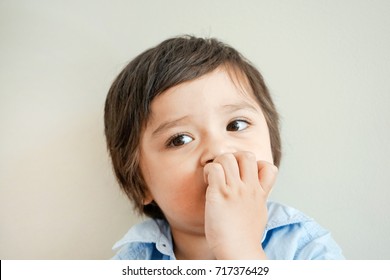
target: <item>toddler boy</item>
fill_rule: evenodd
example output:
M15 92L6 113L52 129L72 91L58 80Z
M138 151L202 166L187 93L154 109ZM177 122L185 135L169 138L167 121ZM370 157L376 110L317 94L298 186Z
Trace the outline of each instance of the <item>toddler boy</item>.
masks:
M281 157L281 148L278 115L268 90L259 71L235 49L215 39L206 39L189 36L170 38L137 56L123 69L110 88L105 105L105 131L108 148L118 182L137 210L150 218L132 227L126 235L114 245L114 249L119 249L113 259L343 259L341 251L328 232L311 219L295 209L267 200L275 180Z

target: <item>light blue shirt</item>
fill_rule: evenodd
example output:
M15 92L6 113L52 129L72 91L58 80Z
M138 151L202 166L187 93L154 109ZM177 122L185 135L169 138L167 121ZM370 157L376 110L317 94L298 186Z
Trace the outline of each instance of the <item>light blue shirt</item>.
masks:
M295 209L275 202L268 202L268 222L263 235L262 246L268 258L272 260L287 260L344 259L341 249L332 238L330 232L324 229L312 219ZM112 259L153 260L175 260L173 245L169 224L165 220L153 219L147 219L131 228L124 237L113 246L113 250L119 250Z

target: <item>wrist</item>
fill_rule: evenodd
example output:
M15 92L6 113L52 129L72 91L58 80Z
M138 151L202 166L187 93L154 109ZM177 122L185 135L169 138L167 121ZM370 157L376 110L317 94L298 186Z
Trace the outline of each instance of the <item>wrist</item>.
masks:
M236 248L233 250L225 248L225 249L219 252L215 252L215 255L216 259L221 260L266 260L268 259L262 247L260 246L255 246L257 247L246 248L242 247L238 248Z

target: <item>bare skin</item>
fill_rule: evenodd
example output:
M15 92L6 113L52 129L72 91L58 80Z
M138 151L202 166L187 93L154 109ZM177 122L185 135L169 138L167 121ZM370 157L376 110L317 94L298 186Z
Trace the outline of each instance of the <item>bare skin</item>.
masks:
M148 193L144 200L145 204L155 201L163 211L170 226L174 243L175 255L177 259L265 259L266 255L261 247L261 240L267 220L266 201L276 178L277 170L273 163L268 127L263 114L252 93L237 85L222 67L195 80L184 83L169 89L154 99L151 105L152 115L141 138L140 166L148 188Z

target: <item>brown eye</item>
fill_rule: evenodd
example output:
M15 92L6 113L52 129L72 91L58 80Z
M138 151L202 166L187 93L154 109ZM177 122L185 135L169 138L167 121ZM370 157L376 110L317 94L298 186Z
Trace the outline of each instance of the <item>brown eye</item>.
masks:
M170 147L177 147L182 146L186 144L191 142L193 140L190 136L183 134L178 135L174 136L168 141L167 146Z
M231 122L226 126L227 131L240 131L246 129L249 125L249 123L247 121L243 120L235 120Z

